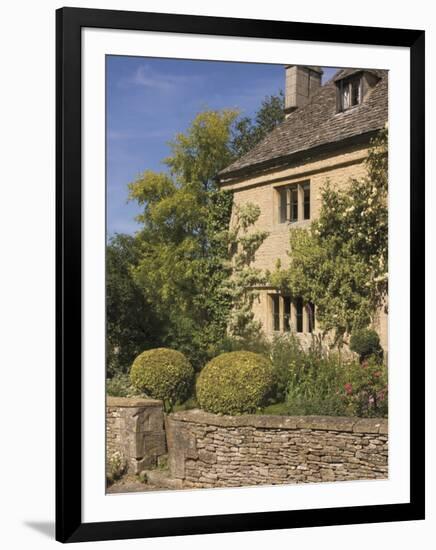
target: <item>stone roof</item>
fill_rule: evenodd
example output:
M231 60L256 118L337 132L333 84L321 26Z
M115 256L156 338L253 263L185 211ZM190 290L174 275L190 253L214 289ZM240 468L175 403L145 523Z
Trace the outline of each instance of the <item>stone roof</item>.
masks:
M363 69L341 69L335 75L316 92L309 103L297 109L292 113L251 150L220 172L218 176L222 180L247 172L257 171L270 166L285 164L293 154L304 152L319 146L337 143L358 136L374 132L384 127L388 119L388 71L372 70L366 71L377 75L380 79L368 93L363 103L349 110L338 113L336 107L336 81L361 71Z
M360 73L364 71L368 73L371 73L381 78L388 72L385 71L373 69L351 68L346 69L341 69L334 75L330 81L336 82L340 80L356 74Z

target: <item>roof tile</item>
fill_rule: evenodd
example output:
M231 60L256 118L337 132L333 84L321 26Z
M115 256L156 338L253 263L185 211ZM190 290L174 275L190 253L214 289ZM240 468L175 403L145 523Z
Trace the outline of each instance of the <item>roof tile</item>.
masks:
M255 170L266 162L300 153L318 146L341 141L345 139L375 131L384 127L388 119L388 72L379 70L373 71L381 78L369 93L362 104L343 112L337 113L336 108L336 87L335 83L338 79L354 73L358 69L345 69L339 71L334 77L321 87L308 104L299 108L273 130L251 150L219 173L220 179L224 180L236 173Z

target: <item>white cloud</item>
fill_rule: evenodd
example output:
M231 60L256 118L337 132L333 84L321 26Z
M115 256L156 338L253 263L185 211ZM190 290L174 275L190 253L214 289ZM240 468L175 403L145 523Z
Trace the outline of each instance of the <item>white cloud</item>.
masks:
M137 68L134 74L130 77L121 81L119 86L124 87L137 86L154 90L166 93L178 90L182 87L199 83L203 79L199 76L193 75L191 76L179 75L157 72L150 65L144 64Z

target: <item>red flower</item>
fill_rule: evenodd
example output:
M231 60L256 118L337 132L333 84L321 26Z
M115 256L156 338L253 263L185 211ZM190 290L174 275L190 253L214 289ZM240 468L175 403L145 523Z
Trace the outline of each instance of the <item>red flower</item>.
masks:
M377 396L378 400L384 400L386 397L387 391L385 390L380 390L382 391L378 392Z
M344 388L347 394L350 395L351 395L353 390L352 385L351 383L346 383L344 386Z

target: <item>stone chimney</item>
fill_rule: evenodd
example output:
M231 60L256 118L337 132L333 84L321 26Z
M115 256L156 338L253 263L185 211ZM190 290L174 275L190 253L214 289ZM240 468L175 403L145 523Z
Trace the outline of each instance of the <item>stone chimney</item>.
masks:
M314 67L289 65L285 67L286 82L285 80L285 115L287 116L295 110L309 102L312 96L321 85L321 79L323 72L320 67Z

